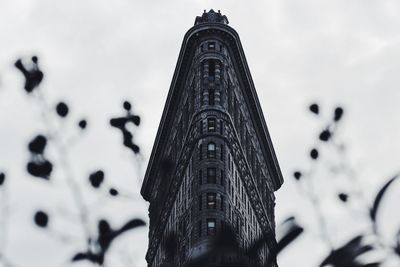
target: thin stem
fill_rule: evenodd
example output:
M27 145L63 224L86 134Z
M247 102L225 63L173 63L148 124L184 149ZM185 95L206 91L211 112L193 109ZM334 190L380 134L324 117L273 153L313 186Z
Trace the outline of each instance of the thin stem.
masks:
M15 265L8 260L5 255L5 253L8 241L8 234L9 220L10 212L8 198L8 192L7 185L5 184L0 187L1 199L1 216L0 218L4 218L0 221L1 224L0 229L1 233L0 246L0 262L3 262L4 266L14 267Z
M85 205L81 190L74 177L75 177L70 163L68 159L68 152L66 148L62 142L61 138L58 132L48 116L49 112L48 113L49 109L46 101L40 90L36 90L37 94L36 93L37 98L40 103L42 108L41 110L43 119L46 124L47 128L52 139L58 151L59 161L60 159L60 164L66 175L66 181L70 192L73 196L74 201L79 213L79 217L81 222L82 227L82 231L87 243L88 251L90 248L90 242L91 238L88 215L88 211Z
M308 181L308 194L307 194L312 204L319 223L321 235L329 247L332 252L334 248L330 237L329 234L327 223L323 215L319 199L317 194L315 191L315 189L313 181L313 176L314 172L315 164L314 164L309 173L308 178L310 179L304 179Z

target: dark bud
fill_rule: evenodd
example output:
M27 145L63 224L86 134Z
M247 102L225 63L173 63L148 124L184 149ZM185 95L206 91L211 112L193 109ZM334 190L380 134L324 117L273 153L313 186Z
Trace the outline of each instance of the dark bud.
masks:
M314 160L316 160L318 158L319 154L318 150L314 148L314 150L313 148L310 152L310 157Z
M90 173L89 180L91 184L94 188L99 188L101 184L104 180L104 172L100 170L95 172L91 174Z
M100 254L96 254L90 251L83 253L78 253L73 257L71 261L73 262L78 261L87 260L93 263L98 263L95 265L102 265L104 260L104 255Z
M293 177L297 180L300 180L302 175L303 174L299 171L295 171L293 175L295 176Z
M138 146L135 144L131 142L124 142L125 145L129 148L136 154L137 154L141 151L140 150L139 146Z
M135 115L131 115L130 117L129 115L127 119L129 119L127 120L133 123L137 126L139 126L140 122L141 121L139 116Z
M25 84L24 88L27 93L31 93L35 88L37 88L43 79L44 75L42 71L38 68L38 59L36 56L31 58L35 66L31 69L27 69L23 64L21 59L18 59L14 64L14 65L17 69L21 71L25 78Z
M103 219L98 222L98 234L99 232L98 242L101 248L107 248L111 241L111 236L112 230L110 224L104 219Z
M334 112L334 121L337 122L342 118L343 114L343 112L344 112L342 107L336 107L335 111Z
M117 118L112 118L110 121L110 125L117 128L122 129L124 129L125 125L127 121L128 120L124 117L119 117Z
M319 113L319 108L318 104L314 103L309 106L309 110L313 113L318 115Z
M347 202L348 200L348 195L344 193L340 193L339 195L338 193L338 198L343 202Z
M69 109L67 105L63 102L59 102L56 107L56 111L59 116L62 117L66 117L68 115Z
M112 188L109 190L109 194L112 196L116 196L120 193L114 188Z
M52 171L53 166L52 163L47 160L42 161L44 162L36 162L32 161L28 163L27 168L28 173L29 173L33 176L46 179L47 181Z
M34 221L36 225L43 228L47 227L49 218L48 219L48 215L45 212L41 211L37 211L34 216Z
M4 184L6 176L5 173L1 172L0 175L0 186L2 186Z
M37 154L43 154L45 147L47 143L47 138L42 135L38 135L29 143L28 147L30 152Z
M87 126L87 121L84 119L83 119L79 121L78 125L82 130L86 128Z
M131 109L131 105L129 101L124 101L123 106L123 107L126 111L130 111Z
M320 133L319 138L321 141L326 142L331 138L332 134L329 129L326 129L324 130Z

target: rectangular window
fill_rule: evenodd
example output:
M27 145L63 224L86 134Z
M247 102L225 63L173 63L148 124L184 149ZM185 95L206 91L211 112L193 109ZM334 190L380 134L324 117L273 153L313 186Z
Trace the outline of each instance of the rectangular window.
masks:
M221 195L221 211L224 211L224 197L225 196Z
M221 118L220 123L220 133L222 136L223 132L223 121Z
M216 207L216 194L214 193L207 193L207 208L210 209L215 209Z
M216 231L216 220L214 219L207 219L207 235L215 235Z
M200 144L199 147L199 160L202 160L202 144Z
M223 186L225 186L225 182L223 181L225 181L224 172L225 171L221 170L220 177L220 182L221 186L225 187Z
M208 132L215 132L216 128L216 119L214 118L208 118L207 121L208 128Z
M216 183L216 168L207 168L207 183Z
M223 162L224 158L224 147L221 143L220 148L220 158Z

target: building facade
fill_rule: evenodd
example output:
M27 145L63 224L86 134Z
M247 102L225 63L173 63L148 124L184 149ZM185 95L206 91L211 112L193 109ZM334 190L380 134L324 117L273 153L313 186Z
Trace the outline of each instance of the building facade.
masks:
M153 149L141 191L142 197L150 202L149 211L150 223L148 251L146 257L149 266L190 266L196 258L207 257L207 266L219 266L237 260L235 253L245 254L256 240L264 237L266 241L262 248L245 263L249 266L261 266L270 259L275 244L274 193L282 184L283 180L238 34L229 26L227 17L218 12L211 10L195 18L195 24L185 35ZM224 251L208 257L216 238L227 227L233 230L234 238L240 248L234 253ZM276 266L275 260L269 266Z

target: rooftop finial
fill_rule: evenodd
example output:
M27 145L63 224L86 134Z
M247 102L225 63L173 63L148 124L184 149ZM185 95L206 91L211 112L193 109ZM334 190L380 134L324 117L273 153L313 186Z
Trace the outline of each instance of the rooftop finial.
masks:
M203 16L197 16L195 21L195 25L203 23L216 23L229 24L229 22L226 16L221 14L220 10L219 9L217 14L213 9L210 9L209 13L208 11L207 13L205 9L204 11L202 15Z

